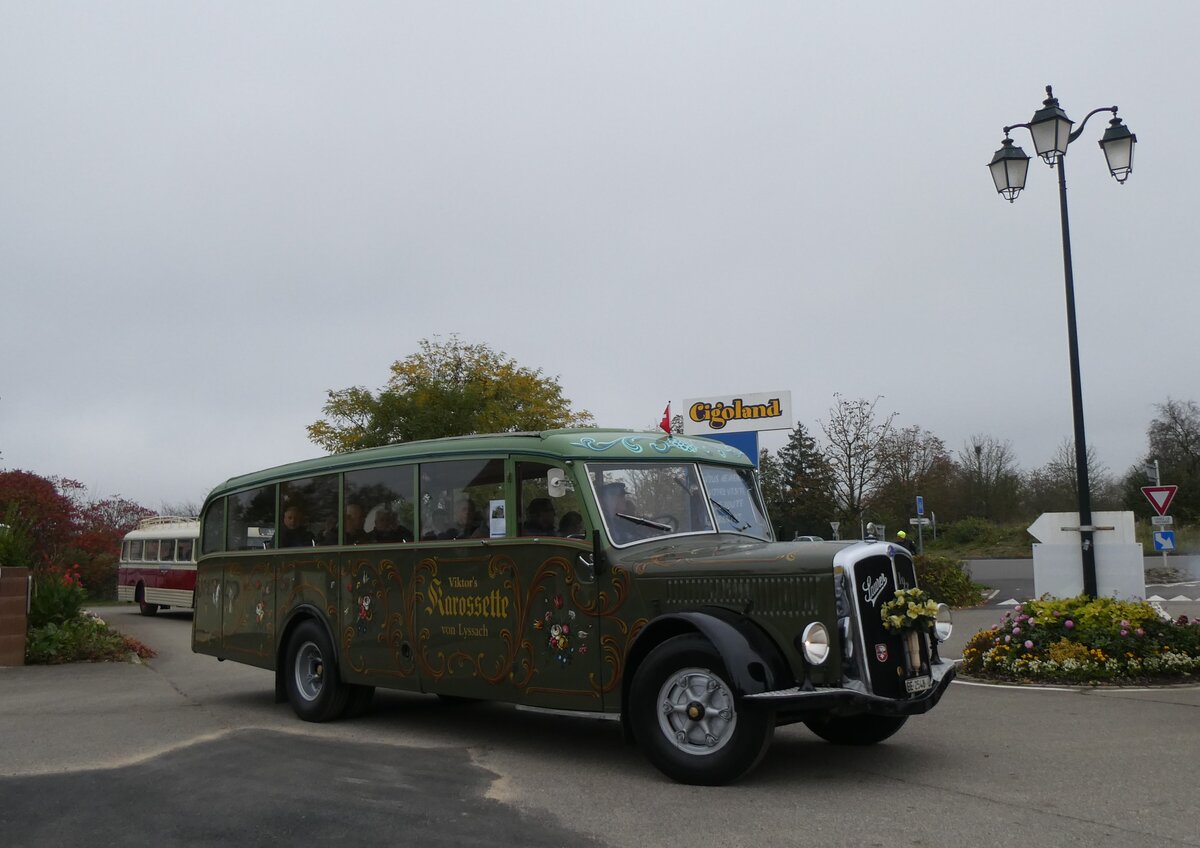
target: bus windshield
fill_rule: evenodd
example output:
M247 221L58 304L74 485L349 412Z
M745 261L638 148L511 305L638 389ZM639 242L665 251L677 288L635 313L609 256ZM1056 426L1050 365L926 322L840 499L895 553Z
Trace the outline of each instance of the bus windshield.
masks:
M772 535L751 470L693 463L669 464L657 462L624 464L592 463L587 464L588 477L610 537L617 546L670 535L720 532L741 534L762 540L772 540Z

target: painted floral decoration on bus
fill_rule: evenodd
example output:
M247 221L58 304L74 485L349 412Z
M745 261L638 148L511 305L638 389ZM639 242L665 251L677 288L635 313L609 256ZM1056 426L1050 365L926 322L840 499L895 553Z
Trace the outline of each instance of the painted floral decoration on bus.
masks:
M374 592L374 577L365 568L354 582L348 584L347 589L356 601L357 607L357 618L355 626L356 633L361 636L366 634L373 618L372 599Z
M695 453L699 452L724 459L737 455L739 451L717 442L706 444L680 437L627 436L618 439L603 441L598 440L593 437L583 437L571 443L572 446L580 447L599 452L604 452L618 445L635 454L644 452L643 442L658 453L667 453L674 448L687 453Z
M547 608L541 618L535 618L533 625L535 630L542 631L554 660L563 665L569 664L574 653L587 654L587 646L585 642L588 634L587 630L575 630L576 611L569 609L564 610L564 600L561 594L546 599Z

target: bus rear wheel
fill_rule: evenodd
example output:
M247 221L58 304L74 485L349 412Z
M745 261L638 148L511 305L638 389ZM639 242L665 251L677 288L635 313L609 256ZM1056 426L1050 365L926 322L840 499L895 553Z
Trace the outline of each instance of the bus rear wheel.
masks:
M156 615L160 605L146 602L144 598L144 587L139 587L137 594L140 614L144 616L152 616Z
M298 716L305 721L324 722L339 718L347 711L352 689L340 680L332 645L324 629L312 620L301 623L291 635L285 657L285 683L289 702Z

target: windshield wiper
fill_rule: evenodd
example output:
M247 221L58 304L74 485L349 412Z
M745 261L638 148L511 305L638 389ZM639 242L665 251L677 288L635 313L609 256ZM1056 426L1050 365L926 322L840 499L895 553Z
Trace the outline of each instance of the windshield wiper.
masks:
M667 532L673 532L674 528L669 525L639 516L631 515L623 513L616 513L617 517L630 521L637 524L661 530Z
M734 524L733 532L741 532L747 529L751 526L749 523L741 524L739 517L723 504L710 497L710 503L714 506L726 517Z

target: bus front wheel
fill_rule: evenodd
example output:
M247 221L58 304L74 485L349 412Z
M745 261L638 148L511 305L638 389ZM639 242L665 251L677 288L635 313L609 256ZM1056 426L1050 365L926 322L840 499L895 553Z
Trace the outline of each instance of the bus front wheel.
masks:
M347 710L351 693L351 688L340 680L332 645L324 629L314 621L305 621L298 626L291 636L286 653L286 688L289 701L297 715L305 721L323 722L340 718Z

